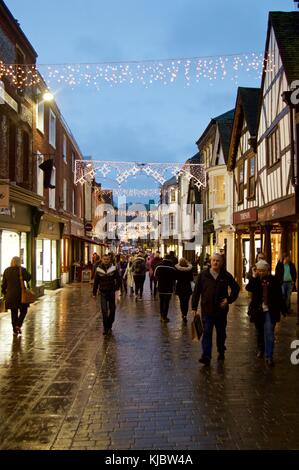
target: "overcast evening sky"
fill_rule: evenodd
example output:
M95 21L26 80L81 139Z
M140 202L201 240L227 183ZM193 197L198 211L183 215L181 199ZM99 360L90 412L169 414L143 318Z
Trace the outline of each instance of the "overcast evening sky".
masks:
M39 64L93 62L175 58L264 51L268 11L294 11L293 0L105 0L25 0L6 0L7 5L37 52ZM123 85L98 91L81 87L73 91L65 85L55 91L58 104L78 143L83 155L92 155L94 159L138 161L184 161L198 151L195 142L208 124L210 119L233 108L235 103L237 85L229 80L216 82L212 85L206 81L194 82L189 88L180 82L166 86L159 83L148 89L137 85ZM245 74L238 86L259 86L261 82Z

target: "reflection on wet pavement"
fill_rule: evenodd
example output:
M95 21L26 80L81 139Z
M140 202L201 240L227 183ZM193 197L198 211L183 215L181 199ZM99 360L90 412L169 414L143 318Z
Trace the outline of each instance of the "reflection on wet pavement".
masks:
M112 336L102 336L102 322L89 285L84 284L65 288L40 300L30 310L24 324L22 337L13 337L9 314L0 316L0 449L236 449L299 449L299 411L297 403L299 392L299 368L290 364L290 344L297 336L295 317L289 317L278 326L276 337L276 367L267 370L263 361L255 358L255 332L246 315L246 297L242 297L230 311L226 359L224 364L217 363L215 347L211 368L199 366L200 344L191 341L190 318L186 326L181 320L177 299L172 299L170 307L170 324L161 324L159 320L158 303L145 291L144 301L136 303L132 298L120 297Z

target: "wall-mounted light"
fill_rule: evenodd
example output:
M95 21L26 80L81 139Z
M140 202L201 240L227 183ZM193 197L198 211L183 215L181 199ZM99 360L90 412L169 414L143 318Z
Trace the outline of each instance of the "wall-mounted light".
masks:
M39 89L35 96L36 100L40 102L40 101L49 102L53 101L54 99L54 95L48 90L44 92L40 92L40 90Z
M54 96L51 92L47 91L44 94L43 92L42 98L43 96L43 100L49 102L54 100Z

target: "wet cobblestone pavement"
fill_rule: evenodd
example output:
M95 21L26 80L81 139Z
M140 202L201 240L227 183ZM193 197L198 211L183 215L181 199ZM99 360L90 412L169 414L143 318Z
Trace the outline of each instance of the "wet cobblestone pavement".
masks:
M263 360L255 358L255 332L246 315L247 298L244 293L231 310L229 316L226 360L224 364L217 363L215 345L211 368L199 365L200 344L191 340L190 317L186 326L181 320L178 304L175 298L171 301L168 325L159 322L159 301L151 299L149 292L145 292L143 302L136 303L132 297L120 297L112 336L102 336L102 321L88 284L77 284L47 295L31 307L24 324L22 337L14 338L11 331L10 314L0 314L0 449L165 449L299 449L299 367L290 363L290 342L299 337L295 315L283 319L276 331L275 367L267 369Z

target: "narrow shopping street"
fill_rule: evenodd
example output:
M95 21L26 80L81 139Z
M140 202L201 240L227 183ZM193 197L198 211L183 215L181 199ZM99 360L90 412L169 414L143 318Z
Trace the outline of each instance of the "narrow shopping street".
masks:
M187 325L182 323L176 298L171 301L169 324L160 324L157 301L150 297L147 280L144 301L136 303L132 297L122 297L118 303L117 316L111 336L103 337L101 318L91 294L91 284L85 283L72 285L46 295L31 307L24 325L22 338L12 336L9 313L0 315L0 374L0 425L1 449L241 449L294 449L299 447L299 411L298 407L299 385L299 367L290 363L290 343L298 337L295 314L283 320L276 332L275 368L267 368L262 359L255 359L255 344L254 327L249 323L246 313L247 295L243 292L229 314L227 349L225 364L217 363L215 348L211 368L206 368L198 363L200 344L191 340L190 318Z

